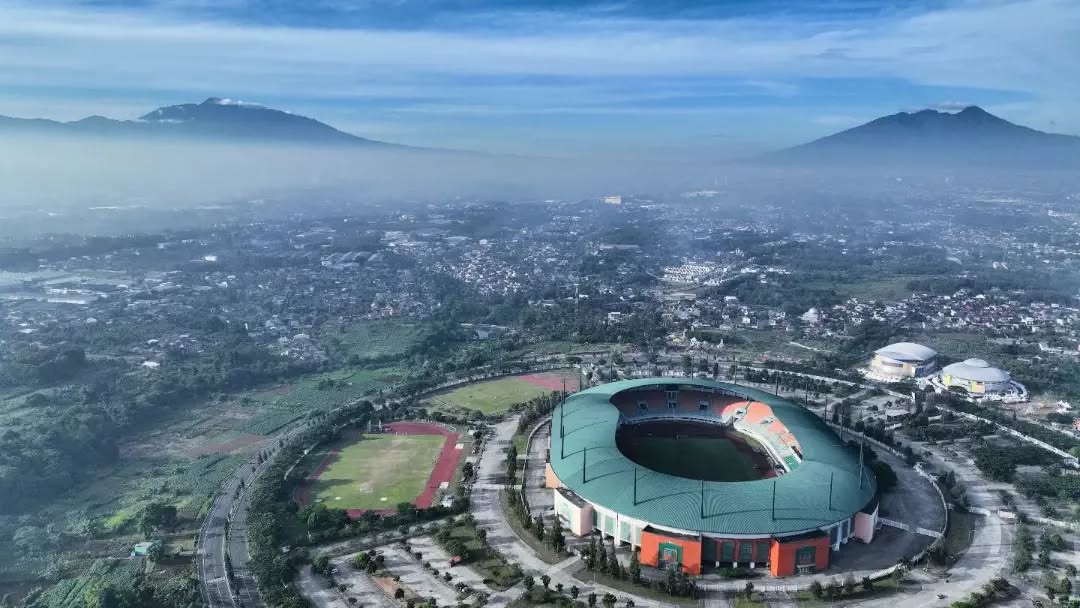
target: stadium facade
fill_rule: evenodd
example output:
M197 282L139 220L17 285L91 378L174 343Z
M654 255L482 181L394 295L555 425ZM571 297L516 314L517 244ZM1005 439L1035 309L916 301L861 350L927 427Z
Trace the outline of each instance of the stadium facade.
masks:
M828 566L830 554L852 541L871 542L879 523L876 479L862 461L862 452L844 444L826 423L807 409L762 391L732 384L686 378L649 378L608 383L571 395L553 413L545 484L554 491L555 514L572 534L582 536L598 532L620 544L640 549L641 563L659 568L678 567L695 574L714 567L768 568L775 577L822 571ZM684 434L694 428L729 434L746 453L755 477L741 481L719 481L675 475L642 466L620 449L617 438L638 428L674 429L664 444L673 454L646 454L676 461L694 458ZM683 463L712 469L713 463ZM732 463L715 462L718 471Z
M1027 387L1012 379L1006 371L991 365L983 359L973 358L946 366L930 382L938 392L948 391L958 392L973 401L981 401L1022 402L1028 399Z
M937 352L930 348L920 344L908 342L898 342L876 350L866 375L870 379L886 382L897 382L909 379L913 380L930 375L936 368Z

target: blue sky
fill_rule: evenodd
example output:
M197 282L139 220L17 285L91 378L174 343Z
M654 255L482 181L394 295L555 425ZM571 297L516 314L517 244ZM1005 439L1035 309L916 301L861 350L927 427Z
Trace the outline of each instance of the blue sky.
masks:
M91 114L130 119L159 106L219 96L261 103L314 117L363 136L409 144L563 156L670 154L734 156L798 143L896 111L977 104L1008 119L1045 130L1080 134L1080 3L1074 0L885 2L854 0L783 2L777 0L627 1L600 2L455 0L0 0L0 114L75 119Z

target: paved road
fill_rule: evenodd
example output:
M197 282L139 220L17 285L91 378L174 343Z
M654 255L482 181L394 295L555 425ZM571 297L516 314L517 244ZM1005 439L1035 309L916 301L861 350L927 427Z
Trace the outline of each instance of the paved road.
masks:
M241 608L261 608L265 605L259 592L257 582L249 567L250 557L247 541L247 524L250 502L250 496L249 492L244 492L241 497L233 516L229 532L228 550L233 568L235 589L238 599L237 605Z
M574 585L580 588L582 597L594 592L601 596L606 593L615 594L621 606L628 599L633 599L635 605L644 608L654 608L673 605L623 593L602 585L584 582L573 577L571 573L579 564L579 558L574 556L554 565L548 564L536 557L532 550L516 534L506 521L501 508L498 488L505 480L505 454L518 424L519 419L515 416L494 425L492 435L488 438L477 467L477 483L471 494L471 509L479 525L488 531L487 542L508 561L519 564L525 573L537 577L545 573L551 577L551 587L561 582L567 590Z
M248 498L247 492L236 493L242 481L248 485L254 477L252 470L253 461L239 467L223 485L215 499L204 523L200 537L198 560L199 577L203 584L204 596L210 608L262 608L264 605L258 593L255 580L248 566L250 557L247 546L246 533ZM232 582L226 578L225 560L227 554L230 561L234 577ZM273 441L266 441L257 452L277 444Z
M205 602L212 608L234 606L230 584L226 577L225 562L225 527L232 504L232 495L235 490L235 484L230 480L218 492L228 494L228 499L220 495L216 497L206 517L200 534L198 552L198 568Z

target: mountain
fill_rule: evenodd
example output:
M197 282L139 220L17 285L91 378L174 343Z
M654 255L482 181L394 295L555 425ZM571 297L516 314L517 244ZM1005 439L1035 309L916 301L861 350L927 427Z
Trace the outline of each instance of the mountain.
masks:
M92 116L76 121L64 122L42 119L25 119L0 116L0 134L9 133L64 135L213 138L227 140L257 140L287 143L358 146L402 147L349 134L314 119L259 105L212 97L198 104L184 104L161 107L142 116L137 120L115 120L99 116Z
M1048 133L1012 123L987 112L975 105L954 113L926 109L914 113L902 112L877 119L865 124L804 144L768 155L765 160L771 161L806 164L844 164L862 165L885 164L991 166L1080 166L1080 137Z

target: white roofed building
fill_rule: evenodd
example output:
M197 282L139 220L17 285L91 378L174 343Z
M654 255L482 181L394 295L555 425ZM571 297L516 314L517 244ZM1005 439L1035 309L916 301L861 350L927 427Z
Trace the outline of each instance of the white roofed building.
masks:
M1025 387L1011 378L1007 372L991 365L983 359L972 358L946 366L930 381L938 392L948 391L961 394L974 401L986 400L1008 402L1022 402L1027 400L1028 394Z
M898 342L876 350L869 367L865 372L867 378L884 382L897 382L909 379L917 379L931 374L936 367L937 351L923 345L909 342Z

